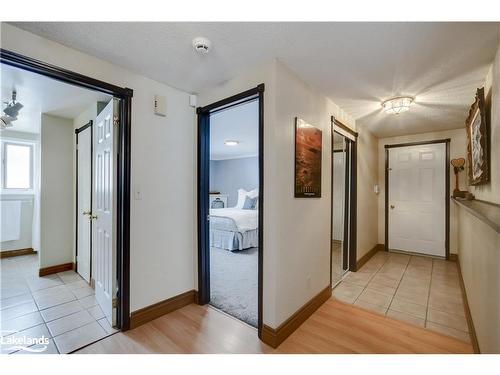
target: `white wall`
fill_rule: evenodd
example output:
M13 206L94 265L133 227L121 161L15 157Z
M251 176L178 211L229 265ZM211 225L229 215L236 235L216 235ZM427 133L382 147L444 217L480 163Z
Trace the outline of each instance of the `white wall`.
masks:
M199 103L203 106L251 88L261 83L265 83L264 104L264 257L264 289L263 316L264 324L276 328L330 283L330 212L331 202L330 185L331 145L330 116L334 115L342 121L354 127L354 122L331 101L318 93L278 61L272 61L240 74L216 88L200 94ZM322 198L308 199L294 199L294 119L295 115L323 130L322 188Z
M300 79L284 65L278 63L276 73L276 115L272 145L264 154L274 158L275 172L267 181L274 186L274 194L271 199L274 216L271 220L273 241L272 249L277 252L275 276L277 284L277 294L276 325L283 322L330 283L330 233L331 211L331 157L332 153L331 134L331 119L332 115L349 126L355 127L354 122L337 105ZM294 119L295 115L323 130L322 189L322 197L309 199L294 198L294 170L295 160L294 149L295 137Z
M385 150L384 146L388 144L392 144L443 139L450 138L450 160L455 158L466 157L466 137L465 128L459 129L419 134L386 138L379 139L378 147L379 173L378 179L380 188L380 193L378 197L378 240L381 245L385 243L384 233L385 227ZM458 211L455 205L450 204L450 253L457 253L457 219ZM466 171L460 172L460 189L465 191L466 187ZM455 179L453 169L450 165L450 197L454 189Z
M500 306L499 302L500 290L500 234L488 225L455 203L451 204L458 209L458 252L462 276L464 281L467 298L481 353L500 353Z
M363 128L358 128L357 151L357 252L357 258L358 260L364 255L372 249L379 243L378 236L378 201L379 197L374 191L374 185L377 184L379 168L378 165L378 139L370 132Z
M142 191L142 200L131 200L131 257L130 261L131 281L131 312L195 288L194 263L196 236L195 201L196 171L196 147L195 116L193 108L189 107L188 94L126 70L120 67L16 28L2 22L1 27L1 42L3 48L117 85L134 89L134 96L132 102L132 144L131 157L132 189ZM153 102L155 93L166 96L168 112L166 118L153 115Z
M250 191L258 187L259 183L259 166L257 157L247 157L243 158L219 160L210 160L210 191L218 191L222 194L228 194L228 207L232 207L236 206L238 198L238 189L241 188Z
M73 262L74 231L73 227L74 210L73 169L73 154L74 132L72 120L42 114L40 139L41 147L41 158L40 213L40 267L43 268Z
M499 301L500 291L500 234L488 225L454 203L458 213L458 253L468 301L478 340L481 353L500 353L500 305ZM490 126L491 144L491 181L484 185L469 188L477 198L499 204L500 202L500 50L499 48L485 84L485 92L491 91L491 122Z

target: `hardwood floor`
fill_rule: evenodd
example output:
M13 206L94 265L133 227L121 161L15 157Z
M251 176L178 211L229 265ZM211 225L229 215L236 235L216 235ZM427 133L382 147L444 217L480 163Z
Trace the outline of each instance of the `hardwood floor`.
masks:
M282 353L474 353L471 344L427 330L423 328L393 319L344 303L332 298L324 304L293 334L277 349Z
M391 319L351 305L345 304L334 299L330 299L323 305L296 331L275 350L260 341L255 329L239 321L208 306L189 305L128 332L115 334L81 350L77 353L259 353L473 353L473 347L465 342L409 324Z

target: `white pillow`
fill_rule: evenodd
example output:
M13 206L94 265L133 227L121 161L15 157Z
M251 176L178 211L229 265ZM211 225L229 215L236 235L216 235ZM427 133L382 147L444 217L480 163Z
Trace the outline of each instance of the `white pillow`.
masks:
M257 196L259 195L258 188L257 188L252 190L248 192L247 191L247 195L251 198L259 197Z
M235 208L241 209L243 208L246 196L249 196L250 198L254 198L258 196L258 188L255 189L250 191L246 191L245 189L238 189L238 199Z
M242 209L244 205L245 199L248 193L245 189L238 189L238 199L235 208Z

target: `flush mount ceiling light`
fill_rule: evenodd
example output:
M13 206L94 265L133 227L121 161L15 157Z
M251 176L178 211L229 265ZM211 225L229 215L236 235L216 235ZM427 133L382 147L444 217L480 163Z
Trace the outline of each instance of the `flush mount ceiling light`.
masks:
M18 118L13 118L9 116L1 116L0 119L0 129L4 129L8 127L12 127L12 121L16 120Z
M240 142L236 140L227 140L223 143L227 146L237 146Z
M401 96L399 97L395 97L382 102L382 108L383 106L385 112L388 113L394 114L398 114L402 112L408 111L412 102L414 101L414 98L407 96Z

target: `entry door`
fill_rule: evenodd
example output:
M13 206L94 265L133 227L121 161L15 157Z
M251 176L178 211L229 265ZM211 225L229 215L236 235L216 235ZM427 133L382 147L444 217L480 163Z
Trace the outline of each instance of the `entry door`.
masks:
M92 160L91 148L92 132L92 125L77 134L77 163L78 167L77 184L77 231L77 271L86 281L90 283L91 273L91 225L90 216L92 207L91 202L92 178L92 170L91 166Z
M446 200L445 183L446 143L441 143L424 145L389 148L389 169L388 173L389 183L388 215L389 233L389 249L399 250L445 257Z
M116 173L116 159L114 155L114 127L113 123L114 107L114 100L111 100L97 117L94 132L94 147L93 160L94 166L93 197L94 195L92 212L93 224L93 243L95 291L96 298L106 317L112 326L116 325L116 310L113 306L116 295L116 263L115 219L116 195L115 179Z

